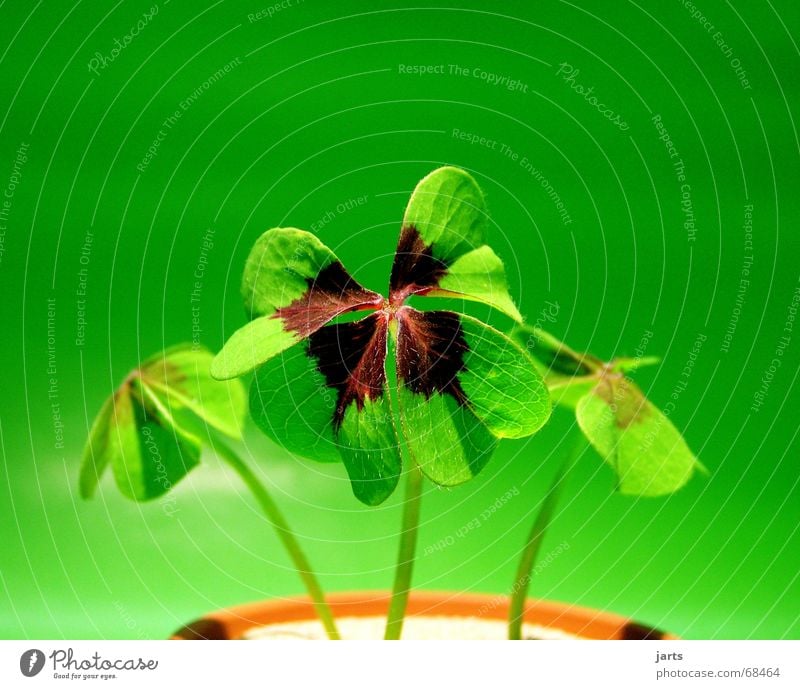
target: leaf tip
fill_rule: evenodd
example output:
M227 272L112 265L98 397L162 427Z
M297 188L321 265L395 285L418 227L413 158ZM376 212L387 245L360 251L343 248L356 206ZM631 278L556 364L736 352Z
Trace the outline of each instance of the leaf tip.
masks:
M89 500L93 498L96 491L96 488L99 477L86 476L82 470L78 484L78 490L80 498L84 500Z
M697 472L701 474L705 477L711 477L711 472L695 455L695 463L694 467Z
M219 381L224 381L232 379L236 377L235 373L231 373L224 350L218 353L213 359L210 365L209 372L213 379Z

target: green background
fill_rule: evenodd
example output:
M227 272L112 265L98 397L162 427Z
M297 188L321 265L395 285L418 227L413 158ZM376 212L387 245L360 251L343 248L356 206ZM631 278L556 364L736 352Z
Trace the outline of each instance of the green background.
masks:
M484 187L495 225L491 243L508 265L513 294L531 322L548 308L556 314L547 328L574 346L604 356L631 355L645 338L647 354L664 355L662 366L637 373L637 380L662 409L679 386L671 418L711 472L669 498L635 500L613 494L613 475L592 452L580 461L543 551L554 555L537 576L531 594L619 612L690 638L800 638L800 504L797 433L799 332L785 330L798 285L800 147L797 133L800 11L796 2L696 2L714 30L692 17L693 4L616 2L459 3L459 7L406 9L399 3L290 1L262 20L247 16L268 6L252 2L184 3L158 0L152 20L96 75L87 68L96 52L107 58L151 4L37 4L11 0L0 6L0 192L10 203L0 221L1 358L0 637L158 638L211 608L302 592L286 558L236 478L212 457L175 489L170 506L126 502L107 478L91 503L77 498L77 468L88 425L104 399L141 357L193 336L193 304L201 341L214 350L244 319L237 286L247 249L264 229L282 224L315 230L367 287L384 291L405 201L417 180L441 163L464 166ZM419 588L501 592L510 586L518 550L558 460L553 448L571 428L569 414L559 414L530 441L507 441L473 483L448 491L426 485L416 584ZM296 527L329 590L389 588L399 520L399 493L379 508L367 509L353 498L342 468L288 457L251 428L246 448ZM690 234L672 159L652 119L659 113L684 167L696 230ZM623 132L574 88L590 89L629 126ZM783 337L789 337L758 411L751 407ZM514 497L476 529L464 527L509 489ZM741 284L749 259L745 205L753 204L752 271ZM400 65L442 65L443 74L408 74ZM481 78L482 70L521 83L514 91ZM85 284L85 340L79 338L80 284ZM454 129L498 142L494 147L460 140ZM563 62L580 71L571 83L556 73ZM141 163L160 131L162 139L150 163ZM572 221L565 225L552 194L557 194ZM190 301L203 256L198 303ZM542 177L524 168L525 156Z

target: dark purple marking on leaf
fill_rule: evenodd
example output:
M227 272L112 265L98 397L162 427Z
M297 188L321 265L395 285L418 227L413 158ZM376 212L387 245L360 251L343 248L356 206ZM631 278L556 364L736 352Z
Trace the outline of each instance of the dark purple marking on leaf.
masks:
M644 395L634 383L621 374L611 373L605 373L593 390L593 394L601 398L613 411L615 424L619 428L623 430L635 423L641 423L645 421L649 414Z
M435 288L447 271L447 266L441 261L432 256L432 246L426 246L417 229L413 226L407 226L402 229L395 256L390 279L390 300L397 305L410 295Z
M457 375L465 369L464 358L468 348L458 314L445 311L421 312L406 306L397 311L398 328L397 341L397 375L412 392L425 395L427 399L435 392L452 395L459 404L465 404L467 400Z
M188 376L179 368L165 358L161 358L146 366L141 367L138 371L139 376L143 382L174 388L178 388L182 384L188 380Z
M347 312L370 307L378 308L383 302L381 295L364 288L353 279L339 261L334 261L319 272L316 278L307 278L308 290L299 298L290 304L277 310L273 317L280 318L284 321L285 329L295 331L301 339L306 337L320 328L334 318Z
M308 354L316 359L318 369L326 379L326 384L337 391L337 402L334 414L333 423L335 430L340 427L348 406L354 402L359 410L363 409L365 398L376 399L383 395L386 385L385 363L388 325L385 313L375 313L358 321L325 326L309 336Z

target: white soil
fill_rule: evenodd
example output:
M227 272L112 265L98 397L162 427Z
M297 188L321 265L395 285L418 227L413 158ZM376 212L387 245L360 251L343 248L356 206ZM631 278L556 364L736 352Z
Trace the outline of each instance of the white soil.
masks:
M408 640L507 640L507 625L505 621L482 619L475 617L431 616L415 616L406 618L403 627L402 639ZM325 640L327 636L321 623L317 620L310 620L275 624L252 628L243 635L246 640ZM337 625L342 638L348 640L377 640L383 638L386 619L381 616L343 617L337 619ZM523 627L523 639L569 639L577 638L563 631L525 623Z

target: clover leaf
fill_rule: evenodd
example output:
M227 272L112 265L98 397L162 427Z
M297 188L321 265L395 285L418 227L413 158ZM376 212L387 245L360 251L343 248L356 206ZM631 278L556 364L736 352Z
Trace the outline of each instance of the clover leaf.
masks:
M515 327L511 337L527 345L551 392L553 402L573 410L581 431L598 453L616 472L618 490L624 494L643 496L658 496L674 492L686 484L696 470L705 471L669 418L649 401L639 387L624 374L643 366L659 363L656 357L619 358L606 363L589 354L577 352L541 329L522 324Z
M418 184L407 206L390 277L388 299L361 286L351 277L337 257L312 234L293 228L275 228L264 233L256 242L245 264L242 291L250 322L234 333L214 360L210 371L215 378L230 379L256 369L250 392L251 413L258 426L276 442L296 454L323 461L343 460L357 498L370 505L380 504L395 490L401 471L401 438L421 470L438 485L457 485L474 477L486 464L499 438L520 438L537 432L551 413L548 391L530 356L501 332L469 316L445 310L420 311L404 303L412 296L455 297L483 302L518 321L522 319L508 292L503 264L486 243L488 220L483 194L474 179L463 170L446 166L431 173ZM373 312L360 320L337 321L344 313L365 310Z
M221 383L210 377L209 368L213 357L209 351L192 345L179 345L151 357L130 373L111 397L107 399L93 424L83 455L79 479L80 492L83 497L92 496L103 473L110 466L119 489L125 496L138 501L150 500L166 493L192 469L198 465L203 442L197 430L198 424L206 424L233 438L239 438L247 405L244 391L238 381Z

